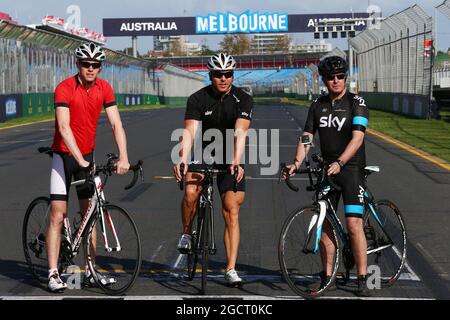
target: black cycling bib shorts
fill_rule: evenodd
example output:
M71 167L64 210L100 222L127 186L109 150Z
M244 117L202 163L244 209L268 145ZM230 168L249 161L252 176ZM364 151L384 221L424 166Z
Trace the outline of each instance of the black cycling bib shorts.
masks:
M80 170L80 167L75 158L67 153L59 152L55 152L54 151L52 161L50 192L50 200L55 200L68 201L72 178L76 181L88 178L88 172ZM90 185L81 185L76 187L78 200L88 199L92 197L95 191L93 186L89 184ZM90 153L83 156L86 161L93 162L93 153Z

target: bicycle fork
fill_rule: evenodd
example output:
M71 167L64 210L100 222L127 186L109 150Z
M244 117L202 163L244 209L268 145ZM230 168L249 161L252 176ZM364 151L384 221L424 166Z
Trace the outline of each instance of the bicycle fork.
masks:
M203 210L203 214L206 214L207 212L206 208L208 207L210 208L209 219L207 219L204 216L202 220L201 218L202 224L200 228L200 235L203 234L203 228L205 227L204 222L207 220L209 224L207 227L209 229L207 242L209 245L209 254L214 255L215 255L217 250L215 242L214 229L214 209L210 201L201 197L200 200L200 205L199 207Z
M304 253L312 253L316 254L319 250L319 245L321 237L322 232L322 228L325 217L326 216L327 204L325 200L318 200L319 213L314 214L311 219L308 228L308 234L307 239L304 245L303 250ZM314 227L316 231L315 233L314 246L313 250L308 249L308 245L312 239L314 232L313 233Z

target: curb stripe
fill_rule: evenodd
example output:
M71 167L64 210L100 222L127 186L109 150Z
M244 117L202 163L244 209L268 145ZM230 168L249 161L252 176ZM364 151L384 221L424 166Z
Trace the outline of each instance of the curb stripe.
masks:
M439 159L440 160L438 160L427 154L412 147L405 143L399 141L393 138L380 133L372 129L368 129L367 132L382 139L395 145L402 149L403 149L421 158L429 161L437 165L446 170L450 171L450 165L444 161Z

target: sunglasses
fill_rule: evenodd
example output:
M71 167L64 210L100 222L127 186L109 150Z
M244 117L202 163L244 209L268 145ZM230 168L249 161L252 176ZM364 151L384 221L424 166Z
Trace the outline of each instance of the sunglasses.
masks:
M339 74L327 75L325 77L327 81L331 81L335 79L336 76L338 80L341 80L345 78L346 76L346 74L342 73Z
M212 71L211 73L214 78L219 78L219 79L223 77L221 76L226 76L224 77L228 79L232 77L233 77L234 74L233 71L225 72L216 71Z
M80 61L80 65L84 68L89 69L91 66L94 69L99 69L101 67L101 63L98 62L92 63L84 61Z

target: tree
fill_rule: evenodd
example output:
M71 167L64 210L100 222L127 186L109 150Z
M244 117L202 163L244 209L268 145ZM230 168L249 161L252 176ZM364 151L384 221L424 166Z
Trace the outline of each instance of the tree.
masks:
M289 51L290 44L291 40L287 35L284 35L276 38L275 51L280 51L284 53L288 53Z
M205 56L210 56L215 54L216 52L210 49L206 44L202 44L201 47L200 55Z
M222 51L226 52L229 54L245 54L249 53L250 49L250 44L251 42L248 36L244 34L240 34L238 35L226 35L223 40L219 43L220 46Z
M221 50L230 54L233 54L234 44L234 37L231 35L225 35L223 39L219 44Z
M239 34L234 36L234 54L248 54L250 51L250 46L251 42L248 36L244 34Z

